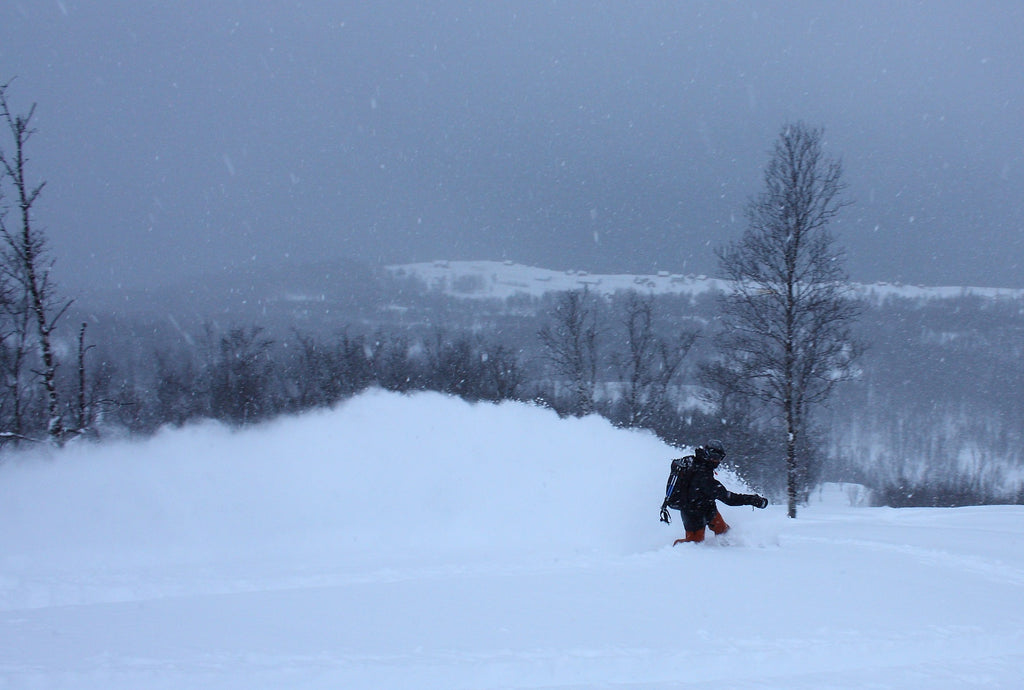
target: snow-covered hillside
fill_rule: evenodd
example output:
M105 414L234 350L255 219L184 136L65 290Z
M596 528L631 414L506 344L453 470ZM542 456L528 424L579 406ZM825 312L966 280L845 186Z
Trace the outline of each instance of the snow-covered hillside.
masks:
M734 530L724 539L671 548L682 527L657 522L668 460L679 453L646 433L615 429L599 418L565 419L526 404L472 405L430 393L407 397L371 391L337 408L234 433L212 424L165 432L145 442L73 446L58 452L40 449L4 459L0 479L0 688L647 688L1016 688L1024 666L1024 507L900 510L851 507L852 490L829 486L795 522L782 509L722 508ZM736 477L724 474L726 484L743 489Z
M453 296L504 299L520 294L539 296L547 292L586 289L599 294L612 294L623 289L658 294L678 294L697 295L726 288L728 282L703 275L675 274L663 271L653 275L593 274L583 271L556 271L517 264L509 261L436 261L431 263L402 264L389 267L392 273L399 276L417 276L430 286ZM970 295L991 298L1024 298L1024 290L999 288L910 286L897 283L854 284L856 292L869 300L880 301L888 297L915 299L933 299L952 298Z

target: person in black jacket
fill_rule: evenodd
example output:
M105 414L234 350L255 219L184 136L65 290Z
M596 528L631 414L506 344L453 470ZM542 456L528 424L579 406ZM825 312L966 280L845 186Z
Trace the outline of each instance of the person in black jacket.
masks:
M661 521L670 523L668 509L680 510L685 531L685 538L676 540L673 545L688 542L700 542L704 540L706 527L710 527L717 536L729 531L729 526L718 511L716 500L731 506L749 505L764 509L768 503L767 498L754 494L739 494L729 491L715 477L714 472L725 456L724 447L720 441L711 441L696 449L693 455L673 460L672 467L666 488L666 496L661 509Z

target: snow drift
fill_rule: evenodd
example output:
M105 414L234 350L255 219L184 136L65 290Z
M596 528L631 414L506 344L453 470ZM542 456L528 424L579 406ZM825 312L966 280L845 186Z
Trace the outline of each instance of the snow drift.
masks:
M329 556L334 560L384 554L388 560L437 559L446 554L467 553L498 559L596 551L621 554L663 546L667 536L655 520L670 457L680 454L647 432L623 432L598 417L564 420L548 410L520 404L473 405L435 393L406 397L375 391L353 399L337 409L288 418L260 427L236 431L211 423L164 431L148 441L74 445L61 451L44 448L22 453L0 470L0 551L9 564L42 561L65 572L99 565L108 571L120 564L195 563L244 559L279 560Z

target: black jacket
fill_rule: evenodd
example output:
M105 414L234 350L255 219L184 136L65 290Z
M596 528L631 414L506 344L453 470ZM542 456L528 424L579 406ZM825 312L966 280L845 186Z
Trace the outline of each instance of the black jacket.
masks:
M715 501L717 500L731 506L749 505L756 506L761 500L759 496L733 493L714 477L715 466L708 460L692 456L672 460L672 467L666 488L666 497L664 505L681 512L686 523L696 524L699 520L701 528L710 522L718 511Z

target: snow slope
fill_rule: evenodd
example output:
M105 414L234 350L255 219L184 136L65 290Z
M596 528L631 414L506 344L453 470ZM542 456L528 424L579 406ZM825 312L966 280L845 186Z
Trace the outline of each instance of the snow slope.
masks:
M762 510L722 507L734 529L726 539L671 548L682 527L656 520L669 459L679 453L648 434L615 429L599 418L561 419L547 411L520 404L472 405L435 394L406 397L372 391L334 409L234 433L212 424L165 432L153 439L27 452L0 464L0 688L815 688L1017 688L1024 674L1024 507L994 507L934 510L851 508L845 489L829 487L793 522L778 505ZM742 484L727 473L722 480L739 490Z

